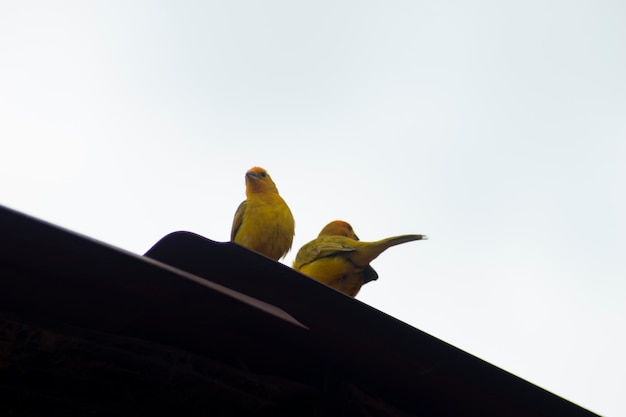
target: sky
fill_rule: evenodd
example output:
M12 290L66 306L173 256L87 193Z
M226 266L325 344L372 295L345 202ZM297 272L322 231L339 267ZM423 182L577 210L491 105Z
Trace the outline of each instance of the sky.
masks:
M351 223L362 241L409 233L427 234L430 239L392 247L372 263L381 278L363 287L356 299L601 415L626 415L623 393L626 388L626 240L626 3L619 1L312 1L109 1L0 2L0 204L141 255L167 233L186 229L216 241L228 241L234 212L245 196L244 173L253 166L266 167L297 220L293 249L281 262L290 265L299 247L315 237L326 223L339 218Z

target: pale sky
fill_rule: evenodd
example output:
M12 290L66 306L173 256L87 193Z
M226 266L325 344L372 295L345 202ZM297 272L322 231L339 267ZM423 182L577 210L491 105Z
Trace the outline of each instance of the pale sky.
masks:
M244 173L255 164L268 170L297 219L293 249L282 262L290 265L298 249L333 219L350 221L361 240L374 240L398 234L424 233L431 239L391 248L372 263L381 278L363 288L357 299L603 416L626 415L623 395L626 390L626 220L626 3L619 1L379 1L174 1L4 1L0 6L0 203L140 255L170 231L188 230L218 241L228 241L234 212L244 197Z

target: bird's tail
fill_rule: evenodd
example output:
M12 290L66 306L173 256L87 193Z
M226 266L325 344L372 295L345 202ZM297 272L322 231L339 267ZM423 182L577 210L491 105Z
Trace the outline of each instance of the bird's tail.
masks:
M426 240L428 239L426 235L412 234L404 235L391 237L374 242L369 242L361 247L356 251L351 253L350 257L353 263L364 266L370 263L374 259L387 249L393 246L417 240Z

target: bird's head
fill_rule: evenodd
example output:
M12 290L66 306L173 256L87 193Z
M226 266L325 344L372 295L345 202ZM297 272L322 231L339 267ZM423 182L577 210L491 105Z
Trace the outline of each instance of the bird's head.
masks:
M266 170L260 167L254 167L246 172L245 180L246 178L246 193L248 194L252 193L269 192L273 192L278 193L277 187Z
M322 230L318 236L318 237L325 236L344 236L355 240L359 240L352 227L349 223L339 220L335 220L326 225Z

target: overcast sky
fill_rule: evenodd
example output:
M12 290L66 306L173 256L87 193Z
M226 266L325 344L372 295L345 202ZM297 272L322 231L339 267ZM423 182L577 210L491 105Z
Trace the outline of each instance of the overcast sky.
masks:
M244 172L256 164L268 170L297 220L294 248L282 262L290 265L298 249L333 219L349 221L363 241L407 233L427 233L430 239L393 247L372 263L381 279L364 287L357 299L601 415L626 415L626 329L626 3L619 1L312 1L125 1L7 1L0 3L0 203L141 255L167 232L187 229L217 241L228 241L234 212L244 197Z

